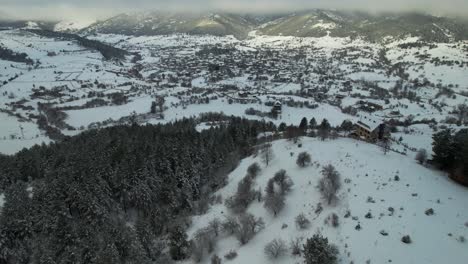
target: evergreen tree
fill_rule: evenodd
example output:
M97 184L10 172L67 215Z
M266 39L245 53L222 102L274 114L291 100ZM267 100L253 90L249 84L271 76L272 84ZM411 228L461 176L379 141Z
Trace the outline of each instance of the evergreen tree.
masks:
M299 128L303 133L305 133L307 129L308 125L307 118L305 117L303 117L300 123Z
M171 232L169 238L169 251L171 256L173 260L182 260L187 258L188 257L189 243L187 240L187 234L179 227L175 227Z
M315 118L313 117L314 118L310 119L309 125L311 129L315 129L317 127L317 123Z
M327 238L324 238L320 235L316 234L311 238L307 239L306 243L304 245L302 250L305 261L306 264L333 264L337 263L338 249L333 245L329 245Z
M331 125L329 123L327 119L323 119L321 123L318 128L318 134L322 141L323 141L329 137L331 129Z

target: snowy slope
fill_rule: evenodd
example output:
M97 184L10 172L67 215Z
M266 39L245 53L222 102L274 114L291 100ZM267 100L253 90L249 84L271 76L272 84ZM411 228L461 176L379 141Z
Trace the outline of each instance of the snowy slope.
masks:
M85 20L75 21L65 20L58 23L54 26L54 31L65 32L76 32L91 25L92 24L96 22L92 20Z
M302 149L285 139L273 143L275 158L270 166L263 169L257 178L255 188L264 190L267 182L278 170L285 169L294 182L293 191L286 196L286 208L275 218L263 208L262 204L255 201L247 211L265 220L266 228L258 233L247 245L241 247L235 237L223 235L218 241L215 253L222 257L231 250L236 250L239 256L228 263L272 263L263 253L264 246L274 238L281 238L287 242L296 237L308 238L319 231L340 249L339 263L364 263L368 260L372 263L465 263L468 258L468 244L459 241L460 236L468 236L466 201L468 201L468 189L452 182L441 172L429 169L416 163L412 157L393 153L385 154L376 146L348 139L324 142L314 139L304 137ZM344 183L340 193L340 202L335 206L327 206L321 198L316 186L320 176L321 167L328 164L333 164L342 176L342 180L349 179L349 183ZM255 161L261 163L259 157L250 157L243 160L238 168L230 174L228 185L216 193L226 199L235 193L238 182L245 176L247 167ZM212 207L207 214L194 218L189 235L206 226L211 219L216 218L222 219L230 213L222 203ZM303 169L299 168L295 162L298 152L306 151L311 154L314 165ZM311 222L311 227L305 231L300 231L295 227L294 218L301 213L305 213ZM325 219L334 212L339 216L340 224L336 229L324 223ZM289 253L273 263L302 263L302 259L293 257ZM317 216L314 212L319 201L324 205L324 211ZM405 244L400 241L404 235L410 235L413 243ZM436 214L427 217L425 211L431 207ZM364 217L369 211L374 218L368 219ZM393 215L388 211L389 206L395 209ZM359 232L355 228L359 222L362 228ZM388 236L380 235L381 230L387 231ZM343 218L349 209L351 217ZM209 257L205 257L202 263L209 263ZM367 202L370 196L375 203ZM283 224L289 225L286 229L281 228ZM400 181L393 180L397 174Z

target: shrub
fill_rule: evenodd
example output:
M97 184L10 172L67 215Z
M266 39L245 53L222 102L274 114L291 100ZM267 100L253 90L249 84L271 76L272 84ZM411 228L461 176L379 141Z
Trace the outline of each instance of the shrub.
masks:
M415 158L420 164L424 164L427 160L427 155L428 157L427 151L424 149L420 149L417 153Z
M311 155L306 152L300 152L298 156L296 162L297 165L302 168L308 166L311 162Z
M403 236L401 240L403 243L408 244L412 243L412 241L409 235L405 235L407 236Z
M324 238L320 235L316 234L311 238L307 239L302 251L306 264L335 264L337 261L338 250L335 245L330 245L327 238Z
M434 214L434 211L431 207L429 210L428 208L425 212L425 214L429 216Z
M238 255L236 251L232 250L224 256L225 259L230 260L231 260L237 257L237 255Z
M302 213L297 216L296 216L295 220L296 226L300 229L306 229L310 226L310 222L305 215L305 214Z
M274 239L265 246L264 251L267 257L273 259L275 259L285 254L287 250L286 245L284 241L280 239Z

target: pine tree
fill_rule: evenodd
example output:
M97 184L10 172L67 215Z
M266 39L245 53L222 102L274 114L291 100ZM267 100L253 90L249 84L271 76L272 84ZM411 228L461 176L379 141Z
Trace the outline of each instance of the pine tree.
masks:
M182 260L187 258L188 256L189 243L187 240L187 234L183 231L181 227L176 227L171 231L169 239L169 251L171 256L173 260Z
M305 117L303 117L300 123L299 128L303 133L305 133L307 129L308 125L307 118Z
M321 124L319 125L318 130L318 134L322 141L323 141L328 138L330 133L331 127L327 119L323 119Z
M316 234L311 238L307 239L306 243L305 243L302 251L306 264L333 264L337 263L338 249L334 246L329 244L327 238L324 238L320 235Z
M313 117L314 118L310 119L309 125L311 129L315 129L317 127L317 123L315 118Z

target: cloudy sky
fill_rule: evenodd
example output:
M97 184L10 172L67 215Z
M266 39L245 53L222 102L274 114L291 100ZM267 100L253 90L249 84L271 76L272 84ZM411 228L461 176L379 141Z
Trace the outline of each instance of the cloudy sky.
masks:
M450 14L468 16L468 0L0 0L1 11L10 17L16 17L36 19L40 18L59 19L102 19L118 13L142 10L168 10L191 11L220 10L238 12L254 11L259 12L271 12L288 11L315 8L326 8L360 10L373 12L388 11L420 11L433 13L439 15Z

